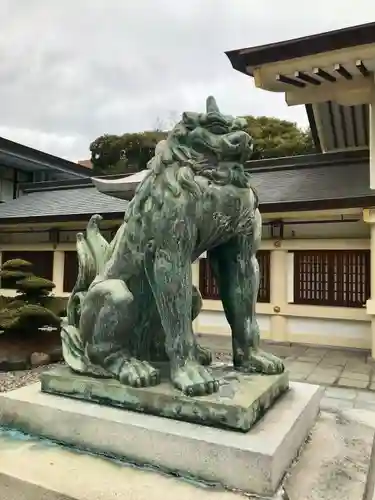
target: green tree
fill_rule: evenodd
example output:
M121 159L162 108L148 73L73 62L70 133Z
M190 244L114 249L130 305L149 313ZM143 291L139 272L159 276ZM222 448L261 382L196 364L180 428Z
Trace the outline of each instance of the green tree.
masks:
M11 287L17 289L17 296L0 311L0 330L11 330L33 332L44 326L59 327L61 319L44 305L55 285L52 281L34 275L31 270L32 266L30 262L20 259L13 259L4 263L0 272L0 277L8 282Z
M167 136L167 133L159 128L157 130L138 133L128 133L120 136L104 134L91 143L90 148L94 174L101 175L142 171L154 154L156 144ZM254 159L298 155L314 152L314 147L310 131L302 129L295 123L276 118L263 116L259 117L245 116L248 124L248 131L254 140Z
M248 132L253 137L254 143L254 159L259 158L267 158L300 155L314 153L315 149L310 131L301 128L295 123L277 118L262 116L258 117L248 116L244 116L248 124Z
M90 147L92 164L94 173L100 175L131 172L143 170L154 154L155 147L158 142L166 137L167 132L156 130L138 133L124 134L120 136L112 135L103 135L91 143Z

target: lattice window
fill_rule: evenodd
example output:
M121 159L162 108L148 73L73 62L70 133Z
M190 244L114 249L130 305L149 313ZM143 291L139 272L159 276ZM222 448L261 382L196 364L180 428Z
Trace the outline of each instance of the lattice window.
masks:
M220 300L219 291L215 281L215 279L211 270L208 259L200 259L200 291L204 299ZM260 270L260 284L258 296L258 302L270 302L270 251L259 251L257 254Z
M370 296L370 251L362 250L341 251L337 250L328 251L294 251L294 303L322 305L344 307L362 307Z

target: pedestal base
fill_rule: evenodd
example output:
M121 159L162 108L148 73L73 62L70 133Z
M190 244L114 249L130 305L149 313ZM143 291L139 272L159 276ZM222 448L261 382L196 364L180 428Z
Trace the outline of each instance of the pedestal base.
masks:
M290 390L279 399L247 434L203 426L70 399L40 392L40 385L36 384L0 395L0 424L38 436L42 436L70 446L139 464L149 464L163 470L206 481L218 483L226 487L266 495L273 494L284 474L304 442L316 419L322 392L319 387L307 384L291 383Z
M109 406L119 407L130 410L215 427L224 428L247 432L275 401L282 394L289 388L288 372L269 376L255 374L246 375L235 372L231 366L216 366L211 369L221 381L219 392L208 396L188 397L173 387L167 376L156 387L136 388L126 386L113 379L99 379L76 374L66 367L60 367L53 371L44 372L41 376L42 391L50 394L61 395Z

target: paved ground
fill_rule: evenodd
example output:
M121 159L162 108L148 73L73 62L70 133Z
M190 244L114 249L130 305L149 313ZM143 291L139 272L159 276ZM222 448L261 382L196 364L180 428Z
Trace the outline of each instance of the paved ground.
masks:
M265 349L283 358L286 366L290 373L291 380L300 381L333 387L342 387L363 390L375 391L375 363L368 362L369 352L351 350L310 347L299 345L270 344L264 345ZM201 343L211 348L215 352L217 360L230 360L230 339L226 337L202 335Z
M325 394L320 405L322 410L331 411L335 412L341 410L357 409L375 411L375 393L370 391L364 390L349 389L337 387L327 387L325 390ZM375 413L374 414L374 423L375 421Z
M267 346L269 350L284 358L286 366L290 373L292 380L303 381L327 386L353 388L358 389L365 389L375 391L375 377L374 364L367 362L369 354L367 352L343 350L318 348L299 346L276 346Z

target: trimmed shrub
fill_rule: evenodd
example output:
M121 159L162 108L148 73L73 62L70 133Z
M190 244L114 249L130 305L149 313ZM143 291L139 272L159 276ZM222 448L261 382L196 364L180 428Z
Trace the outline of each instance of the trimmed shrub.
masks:
M61 321L59 316L60 310L53 311L48 307L48 303L51 304L54 298L49 296L50 292L55 288L55 284L51 281L42 277L35 276L31 271L32 264L21 259L13 259L4 263L0 272L0 277L13 281L18 293L14 299L4 304L4 306L0 311L0 329L5 330L12 330L32 332L36 332L39 328L49 326L56 328L60 327Z
M18 280L21 278L25 278L31 275L33 273L29 273L19 270L6 270L6 269L0 271L0 277L1 277L8 280Z
M16 307L9 307L0 311L0 328L4 330L31 331L35 331L40 328L46 326L58 327L60 324L61 318L57 316L51 311L41 306L33 304L23 304Z
M55 288L55 284L51 281L44 278L32 275L24 278L24 279L16 281L16 286L17 284L18 289L21 293L26 294L29 292L35 294L48 295L53 288Z
M3 264L2 267L3 270L10 270L29 269L29 271L32 267L32 263L28 261L21 259L10 259Z

